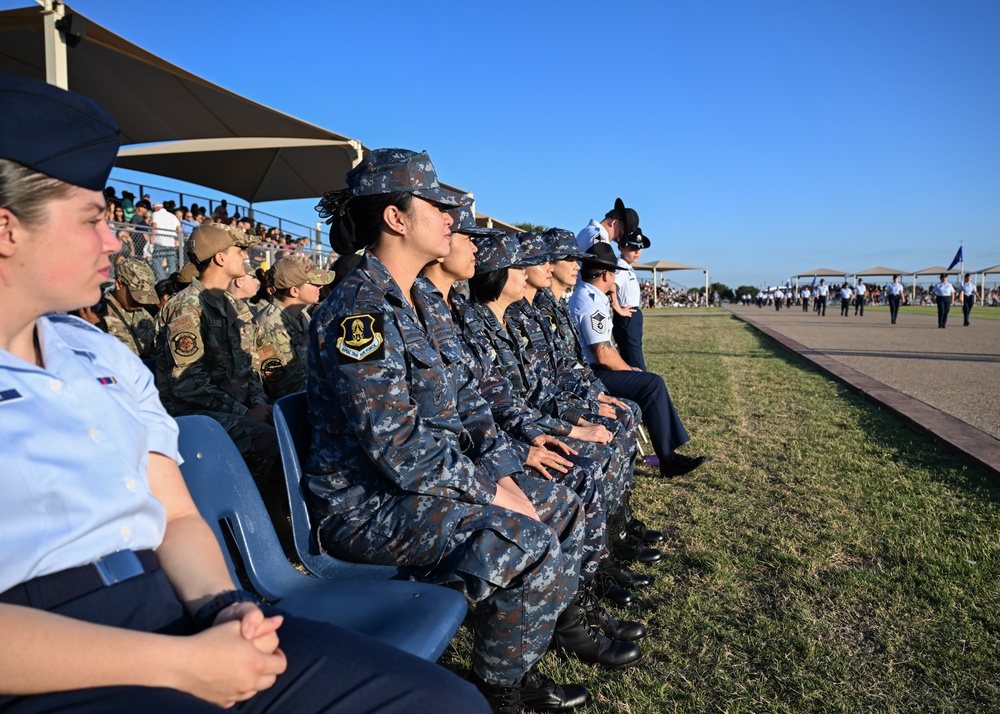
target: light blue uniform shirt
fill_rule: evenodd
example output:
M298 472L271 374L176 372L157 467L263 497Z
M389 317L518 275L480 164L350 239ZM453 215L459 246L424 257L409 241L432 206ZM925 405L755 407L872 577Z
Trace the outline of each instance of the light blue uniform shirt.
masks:
M150 492L147 469L148 453L155 450L179 462L176 424L161 406L152 373L122 343L76 317L49 314L35 321L44 369L0 349L0 433L4 438L2 481L4 493L0 501L0 592L32 578L89 563L117 550L155 549L162 541L166 520L165 508Z
M612 343L612 326L610 302L609 298L590 284L580 280L577 284L569 301L570 312L578 328L579 338L584 354L592 364L596 361L591 350L591 345L605 342Z
M619 258L617 262L620 269L616 272L615 280L618 303L621 307L634 307L639 308L641 305L641 294L639 282L635 273L631 266L624 259Z
M978 289L974 283L964 283L964 282L959 285L964 295L968 297L976 293Z
M953 286L951 283L939 282L932 287L932 292L937 296L952 296L955 291Z
M904 289L903 285L900 283L889 283L886 289L889 295L898 296L902 294Z
M591 219L587 226L578 233L576 238L581 251L584 252L595 243L600 242L611 243L611 237L607 230L598 221Z

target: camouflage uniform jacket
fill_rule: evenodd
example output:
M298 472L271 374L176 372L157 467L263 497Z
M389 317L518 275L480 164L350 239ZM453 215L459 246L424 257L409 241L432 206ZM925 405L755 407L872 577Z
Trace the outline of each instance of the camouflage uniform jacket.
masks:
M189 286L170 298L161 311L164 326L159 334L156 379L163 405L174 416L215 411L243 416L253 406L269 403L259 379L251 367L255 349L254 330L249 312L244 303L224 291L219 297L206 289L196 277Z
M580 377L558 359L548 326L548 320L539 317L533 307L523 299L507 307L505 314L509 333L521 341L521 358L525 365L526 370L534 374L544 399L555 403L558 415L566 421L576 424L589 413L596 413L599 407L595 402L597 397L588 400L587 389Z
M453 289L450 295L452 316L459 336L463 341L469 355L475 363L481 394L489 405L497 424L517 441L530 444L537 436L549 433L566 436L571 430L571 425L541 413L513 391L511 383L497 367L498 353L486 336L486 329L482 317L469 303L466 297Z
M294 316L276 299L260 309L253 318L259 332L257 337L258 349L255 364L268 397L273 401L283 396L304 390L308 371L307 364L309 315L303 311L299 316Z
M368 253L357 267L342 281L315 314L310 325L308 393L312 438L308 467L310 491L318 498L320 530L328 517L348 513L355 524L399 497L416 494L434 498L435 517L443 535L454 529L470 504L492 504L498 479L521 473L521 465L498 430L459 347L451 322L440 318L448 309L437 304L442 298L414 285L412 307L379 259ZM427 520L426 512L397 513L397 527L402 529ZM429 508L427 500L401 498L402 508Z
M550 289L544 288L537 291L533 304L537 312L543 317L547 319L556 349L570 364L573 369L579 370L584 380L591 385L599 393L608 393L607 389L592 370L588 361L583 353L575 323L569 313L566 301L562 299L557 300Z
M480 303L472 303L472 310L478 315L482 325L482 337L487 341L491 359L498 372L508 381L512 394L536 410L540 416L534 422L547 433L559 436L568 435L573 426L559 416L557 406L554 400L542 400L538 398L542 395L540 381L526 370L521 358L521 343L515 341L487 305Z
M133 311L126 310L116 299L113 294L107 294L104 299L108 309L104 319L107 331L123 343L134 353L141 358L152 357L155 338L155 330L152 316L143 308Z

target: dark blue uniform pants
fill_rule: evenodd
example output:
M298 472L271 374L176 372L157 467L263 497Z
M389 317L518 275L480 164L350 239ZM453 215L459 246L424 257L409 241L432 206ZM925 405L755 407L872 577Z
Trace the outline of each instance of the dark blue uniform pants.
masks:
M626 363L633 367L646 371L642 347L643 325L643 316L640 308L635 308L631 317L622 317L616 314L613 315L612 335L619 353Z
M937 296L936 299L939 328L945 328L946 326L948 314L952 303L952 296Z
M974 294L970 296L969 295L963 296L963 319L964 325L968 326L970 323L970 315L976 299Z
M592 365L596 375L607 388L611 395L621 399L629 399L639 404L656 455L663 460L690 439L672 402L663 379L654 373L647 372L606 370L599 365Z
M901 301L901 295L893 295L891 294L887 296L890 309L891 324L895 324L897 319Z
M287 668L272 687L233 707L236 712L359 713L437 714L441 712L489 712L488 706L472 685L440 667L358 633L328 624L287 616L279 630L280 645L287 658ZM93 592L50 611L76 619L134 630L181 636L193 633L193 625L161 570L157 570ZM25 697L0 697L0 711L4 714L40 714L44 712L175 714L198 714L221 711L218 706L177 690L134 686L119 686L77 690ZM264 608L267 615L279 612L272 608Z

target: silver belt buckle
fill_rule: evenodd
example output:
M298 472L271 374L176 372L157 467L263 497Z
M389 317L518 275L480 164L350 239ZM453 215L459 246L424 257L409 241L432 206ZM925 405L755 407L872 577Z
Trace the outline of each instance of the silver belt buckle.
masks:
M123 550L112 553L93 563L93 564L105 586L109 586L138 576L144 573L143 567L137 555L132 550Z

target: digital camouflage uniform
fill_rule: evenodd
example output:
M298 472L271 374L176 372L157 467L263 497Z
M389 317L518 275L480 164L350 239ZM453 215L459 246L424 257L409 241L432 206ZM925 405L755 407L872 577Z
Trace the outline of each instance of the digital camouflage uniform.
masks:
M143 308L133 311L126 310L117 300L112 293L103 297L108 308L104 320L108 332L122 342L134 353L141 358L152 357L155 339L155 331L153 317Z
M251 318L245 303L225 292L215 296L195 277L190 286L170 298L161 311L163 326L158 338L156 381L164 407L173 416L204 414L219 421L236 444L259 484L276 479L279 453L273 425L245 417L250 408L269 403L259 378L252 368L253 355L257 352Z
M464 296L453 290L450 296L451 310L457 333L478 382L480 394L489 406L497 424L511 439L511 444L522 463L527 459L530 441L546 432L535 425L535 419L543 416L521 399L512 394L509 383L493 364L490 348L482 336L483 328L482 321ZM578 455L565 455L574 464L565 475L553 469L552 476L577 493L583 503L587 527L583 543L583 558L581 566L581 578L587 582L596 572L599 564L608 554L606 539L606 512L603 493L604 477L599 464L594 460Z
M283 396L305 390L307 375L308 335L309 315L303 311L296 317L277 300L273 300L259 310L253 320L259 331L257 338L258 350L257 369L267 396L272 402Z
M525 475L507 440L499 433L455 337L453 326L439 317L447 309L434 303L441 298L415 289L411 308L383 264L368 253L316 312L310 327L308 392L312 439L308 468L312 510L321 545L337 556L353 560L404 565L421 570L423 579L456 587L475 604L472 670L486 681L509 685L517 683L547 649L557 618L577 591L584 524L579 498L563 486ZM541 522L492 505L498 479L514 475L533 503Z

